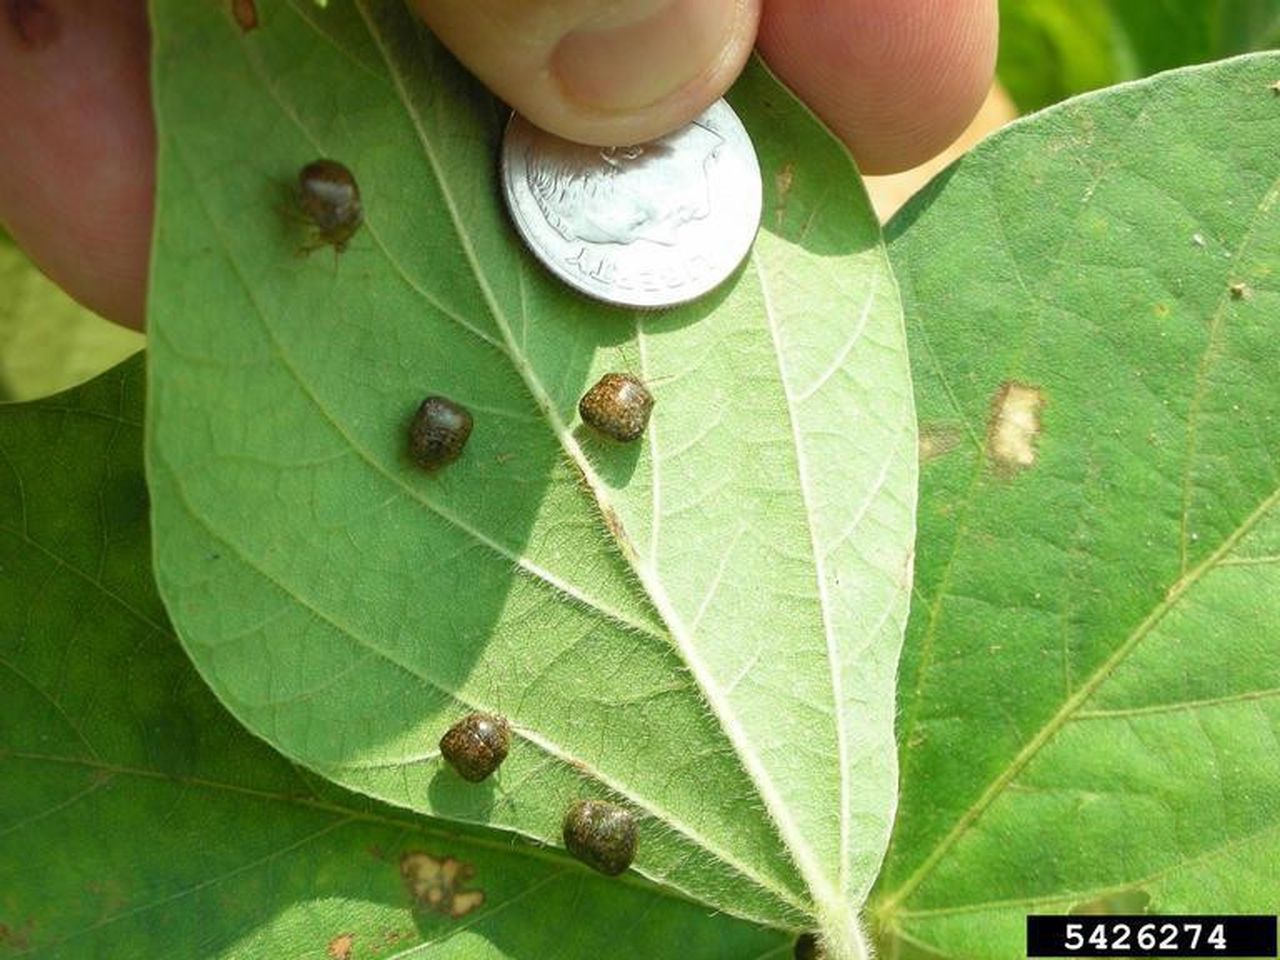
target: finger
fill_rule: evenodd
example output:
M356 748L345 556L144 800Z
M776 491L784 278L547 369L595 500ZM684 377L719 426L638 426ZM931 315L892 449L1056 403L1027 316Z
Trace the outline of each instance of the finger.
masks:
M0 219L46 274L81 302L110 319L140 328L143 320L154 172L154 142L147 83L148 39L145 4L113 0L0 0L0 207Z
M443 42L492 90L538 126L570 139L605 145L635 143L667 133L697 116L726 90L739 73L753 45L761 0L524 0L414 0L419 11Z
M768 63L850 147L864 173L889 173L923 162L947 146L975 116L989 90L994 72L998 32L997 0L767 0L758 43Z

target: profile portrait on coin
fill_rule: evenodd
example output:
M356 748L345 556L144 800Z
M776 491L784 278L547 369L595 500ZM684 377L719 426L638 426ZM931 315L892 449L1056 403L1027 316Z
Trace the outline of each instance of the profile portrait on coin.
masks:
M594 147L549 138L526 152L527 184L544 218L566 241L623 244L644 240L668 246L677 245L680 227L710 215L710 172L724 139L708 126L695 122L667 137L641 145L617 148Z

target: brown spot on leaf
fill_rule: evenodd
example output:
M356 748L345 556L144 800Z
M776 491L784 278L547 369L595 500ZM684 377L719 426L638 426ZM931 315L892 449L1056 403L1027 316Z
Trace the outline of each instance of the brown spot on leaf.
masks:
M1041 411L1045 403L1044 394L1037 387L1009 380L1003 384L993 399L987 438L987 452L999 467L1014 470L1032 467L1037 459L1037 439L1041 431Z
M1242 282L1234 282L1229 285L1229 291L1230 295L1233 300L1244 300L1249 298L1252 292L1251 288L1246 284Z
M1276 82L1269 85L1268 89L1271 90L1274 96L1280 97L1280 81L1276 81Z
M604 507L602 511L603 520L607 528L614 538L620 541L626 540L625 530L619 517L615 510L610 507Z
M326 950L327 955L334 960L350 960L352 953L355 938L353 933L343 933L333 938L329 943Z
M899 584L905 591L910 589L914 579L914 572L915 550L912 549L907 552L899 580ZM837 586L839 582L837 577Z
M963 426L951 423L921 424L918 445L919 458L922 463L932 461L952 452L964 442L965 433Z
M31 949L30 933L34 925L33 921L28 918L19 929L4 923L0 923L0 947L19 953L24 953Z
M235 20L242 32L248 32L258 27L259 23L255 0L231 0L232 13Z
M616 547L624 557L633 562L638 562L638 553L617 513L613 508L602 505L601 512L603 522L613 539Z
M794 179L795 168L793 162L788 162L779 169L775 175L776 202L775 215L777 225L781 227L785 216L788 199Z
M475 872L473 866L451 857L437 858L423 852L408 852L402 857L399 869L416 907L457 919L468 914L483 904L486 894L481 890L465 890Z
M47 0L4 0L7 19L14 34L22 46L29 50L42 50L54 43L60 31L60 20Z

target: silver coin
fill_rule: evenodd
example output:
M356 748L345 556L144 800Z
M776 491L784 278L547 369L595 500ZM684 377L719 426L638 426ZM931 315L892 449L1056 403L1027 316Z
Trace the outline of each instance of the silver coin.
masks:
M655 309L690 301L714 289L736 269L749 252L759 225L762 205L761 175L753 146L739 118L722 99L689 125L663 138L639 145L607 148L585 146L546 133L518 115L513 115L505 133L502 164L505 199L514 223L529 248L556 275L576 289L609 303Z

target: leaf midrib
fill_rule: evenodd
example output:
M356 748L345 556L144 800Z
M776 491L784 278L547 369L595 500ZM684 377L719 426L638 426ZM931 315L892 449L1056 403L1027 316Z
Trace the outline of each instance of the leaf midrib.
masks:
M564 763L650 813L739 876L792 910L808 913L811 907L798 899L790 889L776 885L650 799L646 799L610 779L593 766L551 740L519 730L524 740L559 763ZM306 601L246 554L240 546L217 532L212 523L195 508L171 465L165 464L187 514L211 536L239 558L241 562L323 622L385 662L424 683L466 709L493 712L492 707L460 698L457 694L336 621ZM237 260L232 255L223 229L211 213L199 188L193 191L230 266L245 291L262 326L285 370L335 431L375 469L429 509L448 519L417 493L387 472L346 432L310 388L279 341ZM615 616L597 604L578 601L627 628L654 636L652 631ZM652 878L653 883L670 887L684 899L702 904L703 900L661 878ZM545 839L507 826L501 828L541 842ZM175 159L187 166L179 148L174 148ZM523 569L523 558L509 558ZM382 802L397 803L394 799L380 795ZM578 599L577 595L564 590L564 597ZM471 528L459 524L459 528L469 533ZM554 590L554 582L546 581Z
M640 623L609 607L517 552L494 540L427 498L419 491L379 463L372 453L358 442L315 394L292 362L268 321L264 310L237 261L228 256L228 260L253 306L267 334L294 381L344 442L373 470L409 497L486 548L564 597L595 611L608 620L628 629L659 639L666 639L648 624ZM413 281L379 237L377 242L391 264L410 287L451 321L511 359L510 347L495 340L446 307ZM276 104L292 121L297 129L319 152L322 148L299 118L282 99L271 80L254 57L246 56L253 70ZM225 236L200 192L194 191L206 218L217 233L224 249L229 251ZM175 149L178 160L189 168L179 151Z
M841 897L847 893L850 818L849 806L851 791L849 783L848 738L839 655L831 617L826 568L826 552L819 548L811 498L808 464L798 419L797 402L792 394L787 365L774 312L768 278L754 250L749 255L759 283L766 322L774 348L796 456L796 470L815 567L815 577L832 691L839 780L839 864L835 887ZM846 350L858 339L874 298L873 287L855 334ZM875 495L874 489L864 504L864 508ZM828 898L836 891L822 891Z
M793 893L772 883L702 836L699 832L656 804L615 782L593 766L552 741L528 731L515 728L513 732L557 763L567 764L580 775L591 778L616 795L626 798L637 807L645 810L756 887L795 910L807 911L807 905L796 899ZM368 639L358 635L303 599L247 555L238 545L217 532L211 522L195 509L171 467L165 465L173 480L175 491L188 515L204 529L209 536L222 545L248 567L311 614L379 659L432 688L467 711L494 712L493 707L471 699L464 699L407 663L402 662ZM655 884L670 886L684 899L700 903L704 901L660 878L650 878ZM502 826L504 830L522 835L535 842L544 842L546 838L523 832L511 826ZM392 797L376 796L380 801L397 804ZM324 767L316 767L323 775Z
M713 693L716 689L710 672L702 661L656 573L640 561L636 546L613 530L623 556L633 568L662 622L667 626L676 645L709 706L721 724L748 777L755 784L783 844L813 894L825 894L830 883L814 859L803 836L773 784L771 777L743 734L729 705ZM434 172L456 234L495 323L500 327L508 348L508 356L547 419L562 448L578 468L602 513L613 513L605 485L555 409L536 374L516 351L512 330L479 263L476 253L462 222L447 179L412 100L368 10L369 0L357 0L356 5L374 42L381 53L402 104L417 134L425 156Z

